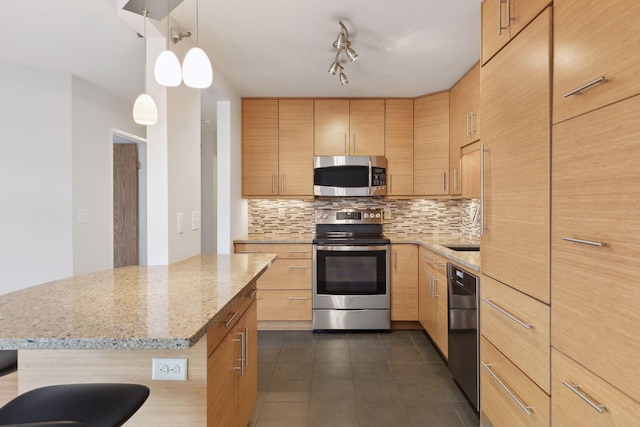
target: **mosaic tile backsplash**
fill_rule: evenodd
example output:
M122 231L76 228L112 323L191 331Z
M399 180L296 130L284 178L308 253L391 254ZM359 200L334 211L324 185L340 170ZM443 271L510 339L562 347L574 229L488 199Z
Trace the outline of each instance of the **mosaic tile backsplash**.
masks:
M420 235L443 235L478 240L480 236L479 199L443 200L413 199L389 200L373 197L353 198L317 198L313 200L267 199L252 199L248 200L249 232L250 237L274 237L303 234L312 234L315 229L314 210L319 209L388 209L392 218L386 219L383 228L386 234L403 236Z

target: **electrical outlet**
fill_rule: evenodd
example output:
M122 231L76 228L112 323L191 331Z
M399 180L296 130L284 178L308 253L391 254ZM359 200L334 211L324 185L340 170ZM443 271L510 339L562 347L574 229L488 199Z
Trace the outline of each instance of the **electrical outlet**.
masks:
M384 211L384 219L392 219L391 216L392 216L390 208L385 208Z
M187 358L152 358L152 380L171 381L187 381Z

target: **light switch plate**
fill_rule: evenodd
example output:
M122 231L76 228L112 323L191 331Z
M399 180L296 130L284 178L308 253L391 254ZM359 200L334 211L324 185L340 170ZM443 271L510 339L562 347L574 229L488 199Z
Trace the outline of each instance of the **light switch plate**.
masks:
M200 212L198 211L192 211L191 219L192 223L192 231L199 230L201 226Z
M177 233L180 234L184 233L184 213L182 212L178 212L177 217Z

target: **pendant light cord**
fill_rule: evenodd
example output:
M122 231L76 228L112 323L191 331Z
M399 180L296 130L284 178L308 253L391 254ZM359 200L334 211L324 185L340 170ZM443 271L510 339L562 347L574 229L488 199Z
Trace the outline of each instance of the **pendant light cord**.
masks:
M146 52L147 42L146 28L147 18L147 14L148 12L146 8L145 8L143 12L144 20L144 26L143 24L144 32L144 75L145 93L147 93L147 59L146 61L147 55L147 50Z
M196 0L196 47L199 47L199 0Z

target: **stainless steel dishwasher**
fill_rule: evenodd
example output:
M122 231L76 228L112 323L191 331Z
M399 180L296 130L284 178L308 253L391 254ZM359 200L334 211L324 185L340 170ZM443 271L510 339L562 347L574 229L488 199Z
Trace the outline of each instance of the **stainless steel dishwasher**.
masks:
M479 278L455 265L447 263L448 281L448 366L455 380L476 410L478 410L479 396L479 320L478 306Z

